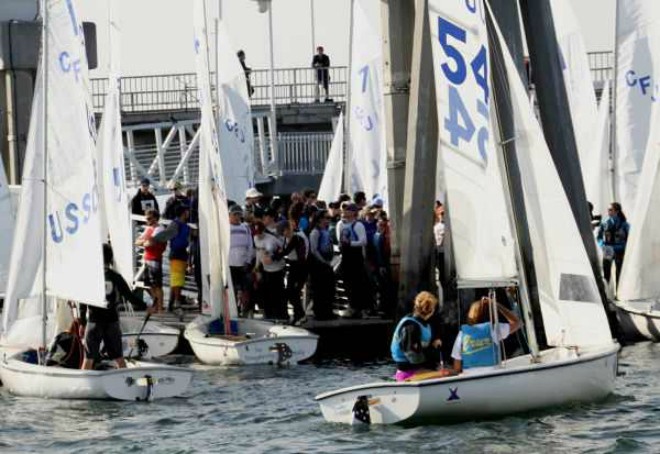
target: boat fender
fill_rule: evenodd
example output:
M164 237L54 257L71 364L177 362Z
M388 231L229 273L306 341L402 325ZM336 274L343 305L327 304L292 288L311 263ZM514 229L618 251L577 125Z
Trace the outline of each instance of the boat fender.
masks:
M365 395L361 395L356 398L352 411L352 418L351 425L362 424L366 424L370 426L371 422L369 404L369 396Z

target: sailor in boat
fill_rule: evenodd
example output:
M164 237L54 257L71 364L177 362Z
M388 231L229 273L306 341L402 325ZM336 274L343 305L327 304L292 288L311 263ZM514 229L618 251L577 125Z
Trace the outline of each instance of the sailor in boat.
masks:
M601 222L597 235L597 240L603 251L603 270L605 280L610 283L612 263L614 262L616 269L616 284L618 285L630 227L626 217L622 210L621 204L614 202L608 207L608 217Z
M454 344L452 351L452 357L454 361L454 370L459 373L468 369L482 368L495 366L498 362L497 343L505 339L511 334L515 333L521 326L520 319L512 312L496 302L497 314L501 314L508 322L498 323L499 328L498 332L494 332L494 326L490 319L492 300L487 297L483 297L478 301L473 302L469 309L467 317L467 324L462 325Z
M434 336L431 325L429 321L438 307L438 300L431 292L423 291L416 296L412 314L403 317L399 322L395 330L391 343L391 355L397 366L395 377L396 381L404 381L412 378L416 375L434 370L438 359L441 342L437 335Z
M80 369L84 359L84 354L82 342L80 336L81 326L79 320L74 319L68 330L57 335L51 344L46 355L46 365L74 369Z
M122 297L137 305L145 305L143 301L132 293L129 286L120 274L110 268L113 261L113 253L109 244L103 244L103 251L107 308L101 308L93 306L88 306L81 304L81 325L85 327L84 339L85 357L82 369L93 369L96 363L100 362L101 356L100 345L103 341L105 351L109 359L115 361L118 368L126 368L126 363L123 357L122 336L117 308Z

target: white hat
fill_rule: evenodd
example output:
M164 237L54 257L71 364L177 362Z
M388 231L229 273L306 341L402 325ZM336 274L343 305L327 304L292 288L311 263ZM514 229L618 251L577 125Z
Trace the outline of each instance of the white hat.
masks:
M245 198L258 198L263 196L264 195L255 188L250 188L246 191L245 196Z

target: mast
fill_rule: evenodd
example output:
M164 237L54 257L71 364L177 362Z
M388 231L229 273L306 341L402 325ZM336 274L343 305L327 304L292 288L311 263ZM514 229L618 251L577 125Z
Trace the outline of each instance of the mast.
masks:
M349 38L348 75L346 107L346 114L344 117L345 149L344 186L344 191L350 195L352 186L352 166L353 154L351 138L350 124L350 120L352 116L351 108L352 78L352 54L354 34L354 0L350 0L349 25Z
M48 149L48 125L47 121L48 97L47 89L48 85L48 66L49 62L48 57L48 0L41 0L42 27L42 91L43 95L42 102L43 108L41 121L44 126L43 139L43 195L44 211L42 220L43 224L42 278L42 344L43 350L39 356L40 362L45 366L45 351L47 344L48 305L47 300L47 246L48 242L47 227L48 201L47 197L48 193L48 182L47 173L48 157L47 153Z
M507 206L510 212L516 245L515 250L518 267L519 291L530 351L534 357L542 350L548 347L543 323L531 241L527 219L523 189L519 166L516 154L515 131L511 101L508 96L510 92L504 67L501 63L502 53L490 10L487 22L491 59L491 72L493 80L493 98L495 109L504 166L502 177L508 190ZM509 6L516 6L513 2L498 5L502 8ZM513 17L503 13L504 17ZM510 28L513 24L506 23Z
M618 65L619 51L619 0L615 0L615 32L614 55L614 64L612 72L612 95L611 99L612 103L612 113L610 123L610 131L611 142L610 147L611 169L611 188L614 201L620 201L619 198L617 180L617 167L616 163L617 159L617 136L616 132L617 108Z

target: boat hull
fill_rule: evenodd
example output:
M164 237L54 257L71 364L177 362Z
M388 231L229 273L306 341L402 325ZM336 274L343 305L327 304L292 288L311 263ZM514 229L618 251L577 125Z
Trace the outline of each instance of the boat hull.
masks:
M329 422L350 423L356 422L353 410L358 398L368 401L368 414L372 424L420 423L425 421L440 422L454 422L463 420L484 419L515 413L541 409L577 402L591 402L603 398L612 392L617 369L618 344L572 357L556 349L543 352L540 363L531 363L529 355L504 362L503 367L460 376L404 383L388 382L351 387L317 396L324 418Z
M309 358L315 353L319 337L303 329L289 326L279 325L264 321L243 319L239 320L239 334L251 336L249 339L236 340L208 335L209 318L200 317L189 324L184 332L184 336L189 342L197 358L205 364L230 366L249 365L292 365Z
M133 401L161 399L178 396L185 392L191 381L193 374L192 370L172 366L141 362L131 363L126 369L92 370L67 369L58 367L48 367L23 361L20 354L3 359L0 363L0 378L4 387L11 393L18 396L55 399L116 400L126 400Z
M180 334L179 330L157 322L149 321L140 335L141 342L143 349L142 354L138 356L143 359L155 358L167 355L173 352L178 345ZM122 316L120 320L122 333L122 344L125 357L137 357L139 352L136 342L137 336L140 332L143 320L135 317L126 317Z
M660 342L660 310L657 310L656 301L642 301L626 302L614 301L613 303L616 309L618 321L624 336L626 340L631 341L650 340L656 342Z

